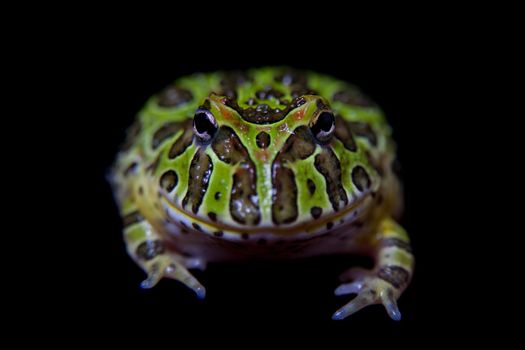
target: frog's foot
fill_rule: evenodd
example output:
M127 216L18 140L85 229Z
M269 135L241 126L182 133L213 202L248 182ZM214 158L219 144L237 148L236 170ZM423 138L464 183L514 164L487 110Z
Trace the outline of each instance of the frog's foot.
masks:
M203 260L196 258L187 258L162 254L164 255L159 255L144 264L144 268L147 272L148 276L141 284L141 287L147 289L151 288L157 284L162 278L170 278L181 282L194 291L199 298L203 299L206 293L205 288L200 283L188 270L188 268L197 268L203 270L205 267Z
M388 267L384 267L378 271L371 271L360 268L353 268L344 273L341 277L342 280L352 280L352 282L341 284L335 291L335 295L358 294L355 298L334 313L332 317L335 320L341 320L369 305L379 304L383 304L388 314L392 319L397 321L401 319L401 314L397 306L397 300L402 292L401 286L395 286L390 282L385 279L383 275Z

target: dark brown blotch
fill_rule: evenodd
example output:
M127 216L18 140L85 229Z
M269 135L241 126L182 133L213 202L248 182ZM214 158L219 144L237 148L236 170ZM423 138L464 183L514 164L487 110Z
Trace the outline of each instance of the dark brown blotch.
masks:
M261 125L262 124L270 124L275 123L285 118L290 111L307 102L303 97L298 97L283 109L277 108L271 108L266 104L262 104L255 106L255 102L248 100L250 107L245 109L239 106L235 98L227 98L224 102L224 104L238 112L241 117L247 122Z
M392 285L396 288L399 288L403 286L407 283L410 277L410 273L402 267L393 265L391 266L385 266L381 267L378 273L378 277L386 281Z
M123 217L123 224L124 228L128 227L129 226L140 222L144 220L144 218L139 211L135 211L128 214Z
M172 85L166 88L160 93L158 101L158 105L162 107L175 107L191 101L193 98L191 91Z
M168 122L163 125L158 129L157 129L153 135L151 143L152 148L155 149L164 141L169 138L176 134L176 132L180 130L181 128L181 123L179 122Z
M223 231L217 231L212 234L216 237L221 237L225 234L224 233Z
M392 237L391 238L387 238L382 240L381 243L383 247L390 247L394 246L398 248L406 251L410 253L412 253L412 249L409 243L400 239Z
M221 126L216 135L214 139L212 144L212 148L220 160L226 163L231 164L236 164L249 158L248 152L247 150L233 129L227 126Z
M218 221L217 220L217 214L213 212L209 212L208 215L209 219L214 222Z
M275 224L283 224L290 223L296 220L298 216L297 197L297 190L294 173L291 169L285 168L280 165L274 163L273 172L273 186L274 190L272 206L272 219Z
M362 122L348 122L349 128L351 129L352 133L358 137L363 137L369 140L369 141L373 146L377 146L377 138L376 134L370 124Z
M192 223L193 228L198 231L203 232L202 228L196 223Z
M237 91L239 86L251 80L251 78L246 72L240 71L233 71L229 72L225 72L220 82L222 89L221 94L231 99L237 99Z
M175 188L178 182L178 177L175 171L172 170L168 170L162 174L159 181L160 185L165 191L170 192Z
M314 219L318 219L322 214L322 208L318 207L312 207L311 210L311 214Z
M295 129L293 133L287 140L279 153L276 158L276 162L280 162L284 163L289 162L294 162L297 160L303 160L307 158L312 155L315 151L316 143L309 130L307 126L300 126Z
M128 176L133 173L137 170L138 164L137 162L132 162L125 170L123 174L124 176Z
M321 98L317 98L316 103L316 107L317 105L318 110L323 111L330 110L330 106L326 103L326 101Z
M328 222L326 225L327 229L330 230L333 228L334 224L333 222Z
M256 143L259 148L264 149L268 147L270 145L271 139L269 134L263 131L261 131L256 137Z
M289 106L289 109L292 110L299 107L303 105L307 102L306 100L303 96L299 96L299 97L293 99Z
M352 180L357 189L362 192L365 190L369 189L371 185L371 181L369 176L367 172L362 166L358 165L358 166L354 167L352 171Z
M330 202L331 202L334 210L336 211L341 208L341 202L344 206L349 202L341 180L341 169L339 160L330 148L323 148L321 152L317 155L316 155L314 164L317 170L322 174L325 179L326 187Z
M256 189L256 181L255 168L251 160L248 162L243 164L243 166L239 167L233 176L233 182L230 199L230 212L234 220L242 224L251 225L257 225L260 221L260 212L257 200Z
M270 106L266 104L260 104L256 106L255 111L258 113L264 114L268 114L271 110Z
M316 186L314 181L312 179L308 178L307 181L307 187L310 194L312 195L314 194L316 190Z
M349 124L341 116L335 117L335 135L343 144L346 149L353 152L357 151L357 145L352 134Z
M241 109L240 113L243 119L251 123L260 124L271 124L279 121L283 119L286 115L288 111L286 110L283 111L277 108L274 109L265 104L261 104L254 107L256 108L250 107L246 109Z
M189 173L188 188L187 192L182 202L183 207L185 207L189 204L191 206L193 213L197 213L207 189L213 169L213 165L210 157L204 153L203 149L199 149L192 159Z
M158 255L164 253L164 247L163 243L159 240L147 240L139 245L136 250L136 254L139 258L147 261L153 259Z
M184 152L192 143L193 139L193 135L192 120L188 119L187 121L181 124L181 129L184 130L183 134L178 137L171 147L169 151L168 156L170 159L174 159L184 153Z
M151 174L155 173L160 162L163 152L160 152L157 156L152 163L149 164L146 168L146 172L150 173Z

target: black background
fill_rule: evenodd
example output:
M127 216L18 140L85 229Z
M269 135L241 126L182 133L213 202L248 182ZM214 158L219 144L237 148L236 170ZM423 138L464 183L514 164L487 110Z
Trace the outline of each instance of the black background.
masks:
M453 263L442 256L453 254L443 235L444 222L441 218L447 199L443 188L449 174L443 166L448 150L443 133L449 126L436 123L453 103L447 87L456 82L449 80L447 56L440 48L413 42L339 52L322 45L313 45L318 51L293 49L288 51L255 46L249 50L213 49L205 45L180 46L172 51L151 50L146 43L123 46L115 41L88 52L80 68L87 74L84 98L88 117L81 130L87 137L81 146L86 160L82 173L87 177L84 218L75 235L80 238L74 254L75 263L66 266L73 290L63 292L62 304L77 321L96 315L95 328L115 332L123 326L127 336L132 333L153 335L158 332L175 332L179 334L192 331L204 336L210 331L226 331L231 336L247 332L257 338L285 334L306 339L320 335L339 340L349 336L361 338L380 336L393 341L404 341L427 332L434 337L451 330L450 305L446 303L447 287L452 284ZM285 65L318 71L357 84L383 108L394 131L405 189L405 213L401 222L411 236L416 260L415 274L412 282L398 302L403 318L400 322L390 320L382 306L371 306L342 321L331 321L332 313L351 299L347 296L338 298L332 294L338 283L338 275L353 264L367 262L353 257L322 257L305 260L270 263L255 262L210 264L206 272L195 272L195 276L208 288L205 301L198 300L187 288L176 282L165 280L152 290L141 290L139 285L145 276L126 254L121 234L121 222L105 176L124 137L125 130L148 97L179 77L193 72L251 68L266 65ZM436 324L442 329L436 335Z

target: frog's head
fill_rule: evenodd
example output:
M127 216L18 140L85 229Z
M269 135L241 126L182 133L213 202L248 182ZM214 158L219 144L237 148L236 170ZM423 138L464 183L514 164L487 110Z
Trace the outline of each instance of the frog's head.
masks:
M193 121L193 141L196 151L190 166L188 189L184 198L180 198L180 204L189 213L217 227L231 228L236 227L243 232L254 232L272 227L272 231L294 232L307 230L313 224L318 227L328 227L341 222L341 218L350 217L379 186L379 175L372 165L367 147L360 147L352 134L349 122L340 117L327 99L312 91L297 93L285 89L282 84L279 89L272 87L258 90L249 85L245 90L239 88L235 94L211 93L195 111Z
M350 86L327 77L310 75L312 85L296 77L278 76L276 72L269 70L263 76L253 77L251 82L217 84L213 91L193 89L195 104L185 106L184 116L193 115L192 120L177 125L185 130L174 143L166 143L167 148L156 171L157 180L166 191L163 197L168 199L167 208L175 222L181 221L190 226L195 223L204 231L249 233L270 231L284 234L314 232L352 221L375 200L381 200L380 184L385 172L389 172L392 152L388 152L388 127L380 110L373 105L357 105ZM163 127L155 134L166 135Z

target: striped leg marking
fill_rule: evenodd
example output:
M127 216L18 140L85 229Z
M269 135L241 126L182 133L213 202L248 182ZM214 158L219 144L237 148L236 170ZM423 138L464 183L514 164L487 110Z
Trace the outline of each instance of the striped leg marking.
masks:
M408 236L402 227L401 227L391 219L386 219L380 226L378 237L372 244L377 245L375 254L376 266L373 270L366 270L362 268L353 268L346 271L340 278L344 281L352 281L340 285L335 291L335 295L358 294L355 298L334 313L333 320L340 320L347 317L368 305L383 304L388 314L392 319L397 321L401 319L401 314L397 306L397 300L409 283L413 272L414 258L412 254Z

